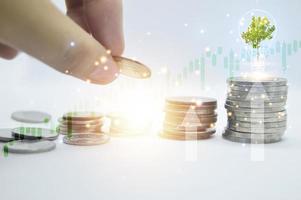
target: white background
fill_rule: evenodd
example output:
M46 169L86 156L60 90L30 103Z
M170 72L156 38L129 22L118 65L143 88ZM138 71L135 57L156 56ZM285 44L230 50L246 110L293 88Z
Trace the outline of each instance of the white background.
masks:
M300 144L301 140L299 124L300 103L300 51L288 59L289 70L281 75L288 78L290 86L288 104L288 130L282 142L275 144L265 145L265 159L262 163L252 161L250 155L250 146L226 141L221 138L222 130L226 123L226 116L223 106L225 95L227 74L222 66L208 69L206 84L210 89L207 93L219 99L219 112L218 131L214 138L198 142L198 159L194 162L186 161L185 142L162 140L154 134L145 137L129 138L114 138L106 145L94 147L77 147L64 145L60 138L57 142L57 150L48 153L33 155L17 155L11 154L6 158L0 155L0 199L6 200L65 199L214 199L291 199L301 199L300 185L301 150ZM214 0L158 1L124 0L125 17L126 56L136 57L150 65L154 73L159 72L161 67L166 66L176 71L181 69L208 47L215 48L220 45L226 48L238 48L242 44L234 42L238 37L237 27L240 17L250 9L257 8L269 11L277 21L278 29L277 41L301 40L301 13L301 4L299 0L282 1L278 0L252 1L240 0L222 1ZM12 127L24 125L10 120L10 115L13 111L23 109L45 110L53 115L54 120L65 112L82 103L87 103L92 98L106 94L107 87L90 85L58 73L32 58L22 54L13 61L0 61L1 85L0 83L1 98L0 127ZM54 1L63 11L64 7L63 1L55 0ZM196 91L193 95L202 95L200 91ZM186 91L178 89L177 95ZM202 29L206 32L200 35Z

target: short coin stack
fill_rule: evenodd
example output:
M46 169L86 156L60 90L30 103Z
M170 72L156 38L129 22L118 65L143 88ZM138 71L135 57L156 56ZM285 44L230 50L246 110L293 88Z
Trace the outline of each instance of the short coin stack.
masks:
M269 77L269 78L256 79L249 77L237 77L228 79L228 86L229 86L225 108L227 109L228 119L228 124L222 137L231 141L245 143L272 143L280 141L286 129L286 108L285 110L288 88L286 79L282 78Z
M105 143L109 141L109 136L103 133L101 129L104 123L102 114L93 112L71 112L64 115L59 121L60 125L59 124L58 130L61 134L66 135L63 140L66 144L87 146L90 145L96 145Z
M211 137L215 132L215 124L217 120L217 115L215 111L217 107L217 103L216 99L212 98L200 97L171 97L166 99L165 106L165 118L162 131L160 134L160 136L165 138L177 140L193 140L206 139Z

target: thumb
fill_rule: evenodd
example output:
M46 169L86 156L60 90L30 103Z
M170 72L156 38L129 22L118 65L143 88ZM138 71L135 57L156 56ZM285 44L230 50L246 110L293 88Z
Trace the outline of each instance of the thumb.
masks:
M13 0L0 0L0 42L7 45L23 51L29 54L54 68L59 71L76 77L86 81L88 80L93 83L102 84L106 84L111 82L118 76L119 69L113 60L109 52L91 36L87 33L70 19L62 13L48 0L29 0L25 1Z

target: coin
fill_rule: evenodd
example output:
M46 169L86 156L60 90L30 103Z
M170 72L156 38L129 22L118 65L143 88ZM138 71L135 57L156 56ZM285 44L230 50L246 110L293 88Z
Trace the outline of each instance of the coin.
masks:
M223 134L223 138L224 138L230 141L235 142L241 143L254 144L260 144L264 143L266 144L271 143L275 143L281 141L282 137L280 136L276 136L273 138L266 138L262 139L262 138L257 139L251 138L253 139L247 138L243 138L235 137L231 135Z
M58 138L59 134L54 130L41 128L31 127L20 127L12 129L12 134L15 139L19 139L24 140L22 139L33 140L43 139L48 140L55 140Z
M64 136L63 141L66 144L73 145L86 146L99 145L107 143L110 139L110 138L107 134L101 133L97 134L93 133L81 134L76 134L76 133L69 136Z
M36 111L17 111L13 113L12 112L11 118L19 122L30 123L48 123L50 121L51 117L51 115L44 112Z
M196 140L209 139L215 131L210 133L194 134L173 134L167 133L164 131L162 131L159 135L160 137L168 139L177 140Z
M253 114L258 113L275 113L280 112L285 110L285 107L268 107L256 108L252 108L242 107L232 106L225 104L225 108L229 111L231 112L231 111L236 113L243 112L247 113L248 112Z
M170 104L181 105L193 105L201 107L202 106L216 106L217 104L217 100L213 98L204 97L192 96L179 97L181 96L177 97L170 97L166 99L166 102Z
M229 125L238 127L242 127L251 128L251 127L256 128L263 128L261 127L269 128L273 128L286 127L287 123L286 121L276 122L263 122L258 120L250 119L252 121L244 122L232 120L229 120Z
M242 85L254 85L259 84L265 86L286 86L287 84L287 79L283 78L275 77L268 77L260 79L256 79L252 77L232 77L234 78L229 78L227 81L229 85L236 85L236 84L241 86Z
M68 126L69 125L92 125L101 124L101 126L104 122L103 118L99 119L91 120L68 120L61 118L59 118L58 122L62 125Z
M261 95L265 95L267 97L272 97L277 96L275 97L283 96L287 96L288 92L287 90L283 91L272 91L274 92L267 91L261 90L263 91L257 91L252 89L252 90L243 91L231 90L230 89L227 93L228 96L234 95L232 96L256 96L256 94L259 98L263 96Z
M287 102L275 102L271 103L265 102L258 102L242 101L238 101L226 100L226 105L228 105L232 107L241 108L254 108L271 107L285 107L286 103Z
M9 143L6 145L7 147L8 152L12 153L25 154L38 153L47 152L55 149L56 145L54 142L45 140L17 140L19 141L14 141Z
M229 96L228 95L227 100L236 101L248 101L252 102L251 101L255 103L260 102L258 103L264 102L268 103L272 102L270 103L279 102L286 102L287 100L287 96L281 96L273 98L272 97L266 98L256 98L251 96L247 98L248 97L240 96L235 96L231 95L233 96Z
M284 131L275 133L247 133L233 130L229 129L225 129L224 133L222 134L226 135L230 135L234 137L244 138L251 139L262 139L267 138L265 139L274 138L282 137L284 133Z
M165 109L164 112L174 116L182 117L187 116L200 115L198 116L207 115L214 115L216 114L215 109L203 109L192 111L188 111L188 109L185 113L185 111L169 110Z
M286 127L278 127L274 128L276 127L271 128L263 127L243 127L237 126L239 127L234 126L230 126L232 125L230 124L229 123L227 128L228 128L234 131L249 133L264 133L266 134L271 133L271 134L279 132L284 132L286 129Z
M251 118L273 118L284 119L287 115L285 110L278 112L272 112L258 113L247 112L235 111L235 112L230 110L230 111L226 112L228 113L228 116L233 117L231 116L236 117Z
M12 135L12 130L7 128L5 129L0 129L0 142L9 142L15 140L15 139Z
M287 120L287 119L286 115L285 115L281 117L273 117L275 118L271 117L267 118L266 117L262 118L264 117L257 118L251 117L253 118L247 117L243 117L232 115L233 116L228 116L228 121L245 122L250 122L254 123L256 122L260 123L259 122L263 123L276 122L282 122Z
M180 124L190 122L191 125L195 124L204 123L215 123L217 120L217 115L215 115L211 117L203 117L198 119L197 122L195 120L197 119L191 118L185 118L185 120L184 122L184 118L180 117L166 116L165 117L165 122L172 124L177 124L182 125Z
M202 124L188 125L188 124L184 126L182 125L176 125L170 124L165 122L163 125L163 129L165 130L178 131L187 131L191 130L200 131L204 131L211 130L215 128L215 124L214 123L210 124Z
M117 56L113 56L114 59L120 69L120 73L126 76L128 76L134 78L145 79L151 77L151 70L143 64L137 61L131 60L132 59Z
M165 110L168 111L173 111L184 112L191 111L200 112L204 112L208 111L210 112L214 111L217 107L216 105L209 106L191 105L179 105L167 103L165 103Z
M73 122L74 121L87 121L101 119L103 116L103 114L95 112L71 112L64 114L63 117L64 120L68 120Z
M288 88L288 86L276 86L274 87L270 86L262 88L263 87L258 87L251 85L237 85L233 84L228 87L228 92L249 92L252 88L252 92L260 92L260 94L263 90L268 93L271 92L287 92Z

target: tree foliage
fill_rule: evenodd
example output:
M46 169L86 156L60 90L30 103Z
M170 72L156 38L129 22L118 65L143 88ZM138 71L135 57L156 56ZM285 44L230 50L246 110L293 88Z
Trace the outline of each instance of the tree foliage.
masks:
M253 48L258 50L260 47L261 42L265 40L269 40L273 38L273 33L275 30L275 26L271 24L267 17L257 17L253 16L252 21L247 30L247 31L242 33L242 37L245 41L248 44L252 45Z

